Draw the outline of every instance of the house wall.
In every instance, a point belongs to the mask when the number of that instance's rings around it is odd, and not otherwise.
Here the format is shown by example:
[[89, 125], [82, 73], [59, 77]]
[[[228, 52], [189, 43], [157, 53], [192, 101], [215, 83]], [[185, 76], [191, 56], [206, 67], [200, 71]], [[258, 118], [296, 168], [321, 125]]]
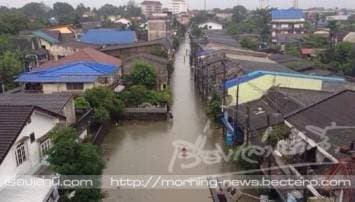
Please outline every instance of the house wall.
[[[0, 166], [0, 173], [2, 176], [0, 182], [3, 180], [13, 179], [15, 177], [19, 175], [26, 174], [30, 174], [30, 172], [37, 167], [41, 160], [40, 155], [40, 144], [37, 140], [45, 135], [59, 123], [59, 119], [55, 117], [49, 115], [38, 111], [34, 111], [31, 116], [31, 122], [25, 126], [18, 137]], [[31, 143], [29, 137], [24, 142], [27, 160], [19, 166], [16, 165], [16, 160], [15, 153], [17, 145], [21, 143], [20, 140], [24, 140], [22, 139], [29, 136], [34, 132], [36, 140]]]
[[142, 57], [135, 57], [135, 58], [130, 60], [126, 60], [124, 63], [123, 68], [124, 75], [128, 75], [131, 73], [133, 66], [137, 61], [141, 61], [152, 65], [154, 68], [155, 72], [157, 76], [157, 89], [163, 90], [165, 85], [166, 88], [168, 85], [168, 74], [167, 65], [166, 65], [152, 61], [153, 60], [148, 60]]
[[43, 93], [48, 94], [60, 92], [65, 92], [80, 93], [86, 90], [86, 89], [90, 89], [94, 87], [96, 85], [93, 83], [84, 83], [84, 89], [82, 90], [67, 90], [66, 83], [45, 83], [43, 84], [42, 85], [42, 89]]
[[75, 123], [76, 121], [75, 105], [74, 100], [72, 97], [64, 107], [62, 111], [63, 111], [64, 116], [66, 117], [66, 121], [67, 125], [69, 125]]
[[149, 20], [148, 23], [148, 39], [149, 41], [168, 37], [170, 34], [170, 23], [168, 20], [162, 19], [156, 19], [152, 20]]
[[[264, 95], [266, 91], [272, 87], [277, 87], [275, 86], [281, 87], [298, 89], [317, 90], [322, 90], [322, 86], [323, 82], [319, 79], [301, 78], [297, 77], [285, 76], [264, 75], [243, 83], [239, 85], [239, 104], [241, 104], [255, 100], [260, 99]], [[233, 101], [230, 105], [235, 105], [236, 95], [237, 89], [237, 85], [227, 89], [227, 94], [233, 97]]]
[[40, 45], [45, 47], [46, 51], [47, 49], [49, 53], [54, 59], [54, 60], [58, 60], [61, 56], [62, 57], [66, 56], [71, 55], [77, 51], [76, 49], [72, 49], [72, 48], [59, 45], [56, 44], [52, 44], [42, 39], [39, 39]]

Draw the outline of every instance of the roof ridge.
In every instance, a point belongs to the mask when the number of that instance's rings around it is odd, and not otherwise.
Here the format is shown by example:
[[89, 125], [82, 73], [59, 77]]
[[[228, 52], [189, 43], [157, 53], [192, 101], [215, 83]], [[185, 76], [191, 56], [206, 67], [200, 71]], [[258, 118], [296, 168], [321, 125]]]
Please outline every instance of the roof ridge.
[[302, 112], [315, 106], [331, 99], [337, 96], [347, 92], [351, 92], [355, 93], [355, 91], [350, 89], [343, 89], [345, 90], [341, 90], [330, 95], [316, 102], [306, 106], [300, 109], [290, 113], [290, 114], [285, 115], [285, 119], [290, 118], [290, 117], [300, 113], [301, 112]]

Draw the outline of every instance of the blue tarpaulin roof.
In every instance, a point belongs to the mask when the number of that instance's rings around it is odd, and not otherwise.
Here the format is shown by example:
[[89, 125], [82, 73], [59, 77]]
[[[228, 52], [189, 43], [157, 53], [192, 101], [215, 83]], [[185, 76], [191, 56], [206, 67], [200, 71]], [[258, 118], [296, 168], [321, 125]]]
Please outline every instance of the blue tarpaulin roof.
[[116, 66], [112, 65], [98, 63], [92, 62], [87, 62], [83, 61], [81, 62], [77, 62], [63, 65], [55, 67], [38, 70], [33, 71], [21, 74], [17, 80], [16, 78], [16, 82], [27, 83], [25, 82], [32, 83], [53, 83], [78, 82], [82, 83], [89, 82], [95, 82], [99, 76], [111, 75], [119, 70]]
[[128, 30], [108, 29], [91, 29], [81, 35], [80, 41], [93, 44], [102, 45], [106, 45], [111, 44], [115, 45], [122, 44], [131, 44], [136, 42], [137, 40], [136, 34], [134, 31]]
[[304, 13], [302, 9], [298, 9], [292, 8], [290, 9], [278, 9], [272, 10], [272, 18], [273, 20], [290, 19], [297, 19], [304, 18]]

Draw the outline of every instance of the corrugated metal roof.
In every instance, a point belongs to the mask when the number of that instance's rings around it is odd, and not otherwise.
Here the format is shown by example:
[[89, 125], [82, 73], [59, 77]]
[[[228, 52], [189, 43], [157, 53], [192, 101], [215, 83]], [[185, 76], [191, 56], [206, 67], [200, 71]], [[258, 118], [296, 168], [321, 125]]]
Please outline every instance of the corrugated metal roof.
[[272, 18], [273, 20], [288, 19], [299, 19], [304, 18], [304, 13], [302, 9], [298, 9], [292, 8], [290, 9], [278, 9], [272, 10]]
[[255, 71], [250, 73], [249, 73], [241, 77], [235, 78], [225, 82], [225, 88], [230, 88], [239, 84], [241, 84], [262, 76], [266, 75], [283, 76], [301, 78], [312, 79], [316, 79], [324, 81], [337, 82], [344, 82], [346, 81], [342, 78], [331, 77], [327, 77], [308, 75], [296, 73], [275, 72], [269, 71]]
[[59, 40], [56, 38], [55, 38], [47, 33], [46, 33], [42, 31], [34, 31], [33, 33], [34, 35], [43, 39], [51, 43], [59, 43]]
[[49, 83], [53, 82], [57, 83], [66, 82], [92, 82], [96, 81], [97, 77], [101, 76], [110, 75], [118, 71], [120, 69], [113, 65], [90, 62], [80, 61], [82, 62], [71, 63], [55, 67], [44, 69], [34, 70], [34, 71], [21, 74], [17, 80], [16, 78], [16, 82], [30, 82]]
[[114, 44], [112, 45], [127, 44], [131, 44], [136, 42], [137, 40], [136, 33], [133, 31], [127, 30], [107, 29], [91, 29], [81, 35], [80, 41], [88, 43], [103, 45]]

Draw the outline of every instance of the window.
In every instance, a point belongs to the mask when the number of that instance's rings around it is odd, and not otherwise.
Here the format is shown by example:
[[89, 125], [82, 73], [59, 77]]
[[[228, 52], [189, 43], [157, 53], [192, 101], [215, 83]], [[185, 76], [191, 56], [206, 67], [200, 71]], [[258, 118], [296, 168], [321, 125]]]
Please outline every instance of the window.
[[84, 88], [84, 84], [82, 83], [66, 83], [67, 90], [83, 90]]
[[24, 161], [26, 161], [27, 158], [26, 157], [25, 147], [23, 143], [22, 143], [18, 145], [15, 152], [17, 166], [21, 165]]
[[35, 140], [35, 134], [33, 133], [31, 134], [30, 135], [30, 141], [32, 144]]
[[40, 152], [41, 158], [45, 157], [48, 153], [48, 152], [51, 147], [51, 142], [49, 138], [45, 139], [45, 140], [41, 142], [40, 147]]

